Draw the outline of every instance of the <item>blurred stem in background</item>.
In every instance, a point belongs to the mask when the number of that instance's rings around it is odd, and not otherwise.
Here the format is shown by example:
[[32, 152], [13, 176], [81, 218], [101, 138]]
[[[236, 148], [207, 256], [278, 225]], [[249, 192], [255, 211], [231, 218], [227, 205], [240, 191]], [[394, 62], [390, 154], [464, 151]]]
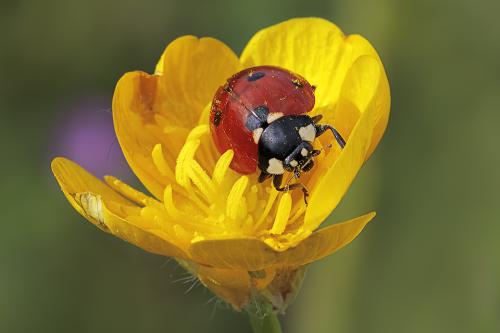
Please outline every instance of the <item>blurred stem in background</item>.
[[276, 314], [272, 311], [267, 311], [264, 315], [250, 311], [248, 311], [250, 322], [254, 333], [280, 333], [282, 332], [280, 323], [278, 319]]

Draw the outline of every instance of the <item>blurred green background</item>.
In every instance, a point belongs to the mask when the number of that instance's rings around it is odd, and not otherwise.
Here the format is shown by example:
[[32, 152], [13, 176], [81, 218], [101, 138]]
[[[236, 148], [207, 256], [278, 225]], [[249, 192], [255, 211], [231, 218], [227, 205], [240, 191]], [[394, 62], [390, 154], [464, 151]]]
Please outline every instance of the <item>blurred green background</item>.
[[500, 328], [500, 174], [499, 170], [500, 80], [500, 3], [496, 1], [400, 1], [396, 0], [292, 1], [97, 1], [0, 1], [0, 205], [0, 332], [250, 332], [246, 317], [219, 304], [200, 286], [188, 291], [183, 270], [162, 257], [151, 255], [98, 231], [74, 212], [59, 190], [48, 168], [51, 157], [65, 153], [98, 174], [117, 174], [126, 180], [134, 181], [113, 142], [110, 110], [112, 93], [117, 79], [127, 71], [140, 69], [151, 72], [166, 43], [181, 35], [215, 36], [240, 52], [248, 39], [261, 28], [296, 16], [321, 16], [338, 24], [347, 33], [361, 33], [373, 43], [384, 61], [392, 89], [392, 115], [386, 135], [372, 159], [368, 162], [331, 221], [337, 221], [375, 209], [379, 214], [356, 241], [338, 253], [311, 265], [303, 290], [282, 321], [286, 332], [498, 332]]

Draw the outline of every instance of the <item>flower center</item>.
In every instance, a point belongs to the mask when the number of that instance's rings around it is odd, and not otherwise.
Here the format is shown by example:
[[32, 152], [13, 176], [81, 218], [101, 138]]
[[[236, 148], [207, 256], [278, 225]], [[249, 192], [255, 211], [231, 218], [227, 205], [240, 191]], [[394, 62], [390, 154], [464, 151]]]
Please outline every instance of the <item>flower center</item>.
[[262, 237], [271, 240], [297, 231], [299, 219], [304, 213], [306, 208], [300, 195], [296, 200], [292, 200], [292, 193], [279, 194], [270, 184], [259, 184], [255, 175], [240, 175], [229, 168], [234, 155], [231, 149], [220, 155], [213, 145], [208, 125], [199, 125], [188, 134], [184, 145], [181, 149], [174, 165], [167, 156], [168, 150], [161, 144], [157, 144], [152, 151], [152, 155], [155, 167], [166, 177], [173, 178], [173, 182], [164, 189], [163, 205], [148, 205], [142, 209], [142, 216], [159, 222], [162, 220], [171, 221], [169, 230], [180, 242], [189, 242], [194, 239], [248, 236]]

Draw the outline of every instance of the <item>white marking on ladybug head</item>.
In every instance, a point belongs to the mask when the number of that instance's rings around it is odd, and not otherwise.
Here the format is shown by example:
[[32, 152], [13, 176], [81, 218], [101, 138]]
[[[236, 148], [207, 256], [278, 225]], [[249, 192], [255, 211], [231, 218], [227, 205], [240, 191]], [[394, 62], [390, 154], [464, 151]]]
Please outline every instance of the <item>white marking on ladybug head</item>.
[[270, 174], [277, 175], [282, 174], [285, 172], [282, 161], [275, 158], [271, 158], [269, 161], [269, 165], [266, 171]]
[[297, 167], [298, 166], [298, 162], [295, 160], [293, 160], [289, 163], [291, 167]]
[[263, 132], [263, 128], [260, 127], [256, 129], [253, 132], [253, 139], [256, 144], [258, 144], [259, 141], [262, 133]]
[[274, 112], [270, 113], [269, 112], [267, 119], [267, 123], [270, 123], [280, 118], [284, 115], [282, 112]]
[[306, 148], [302, 148], [301, 151], [301, 155], [305, 157], [308, 155], [308, 150]]
[[299, 134], [302, 140], [304, 141], [313, 142], [316, 136], [316, 130], [313, 124], [310, 124], [308, 125], [299, 129]]

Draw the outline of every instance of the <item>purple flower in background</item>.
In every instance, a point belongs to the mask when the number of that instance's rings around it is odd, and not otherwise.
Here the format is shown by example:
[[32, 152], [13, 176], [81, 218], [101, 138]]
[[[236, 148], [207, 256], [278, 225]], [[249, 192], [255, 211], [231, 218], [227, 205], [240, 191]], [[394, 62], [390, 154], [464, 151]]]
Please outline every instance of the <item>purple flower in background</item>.
[[115, 134], [109, 99], [102, 99], [93, 97], [79, 100], [64, 106], [55, 121], [55, 127], [52, 131], [53, 136], [49, 145], [51, 153], [50, 159], [56, 156], [63, 156], [71, 159], [83, 166], [97, 177], [101, 177], [108, 174], [113, 174], [125, 180], [133, 179], [132, 173], [123, 155]]

